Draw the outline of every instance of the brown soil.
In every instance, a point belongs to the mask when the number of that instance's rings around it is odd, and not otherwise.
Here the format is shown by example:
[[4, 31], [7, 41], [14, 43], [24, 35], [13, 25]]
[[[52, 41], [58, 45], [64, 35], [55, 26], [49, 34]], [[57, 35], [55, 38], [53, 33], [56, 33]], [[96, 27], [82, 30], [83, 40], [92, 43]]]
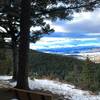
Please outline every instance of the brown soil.
[[13, 96], [11, 92], [6, 88], [0, 88], [0, 100], [11, 100]]
[[11, 100], [13, 97], [13, 95], [10, 91], [10, 85], [8, 85], [8, 83], [4, 81], [0, 81], [0, 100]]

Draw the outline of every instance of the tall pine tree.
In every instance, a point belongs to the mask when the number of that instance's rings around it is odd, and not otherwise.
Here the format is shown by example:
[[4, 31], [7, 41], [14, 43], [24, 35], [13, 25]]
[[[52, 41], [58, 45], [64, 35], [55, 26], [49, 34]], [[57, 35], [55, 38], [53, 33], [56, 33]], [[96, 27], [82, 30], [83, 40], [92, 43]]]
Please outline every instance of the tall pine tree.
[[[72, 18], [72, 14], [75, 12], [85, 11], [88, 10], [92, 10], [100, 5], [100, 1], [98, 0], [79, 0], [44, 0], [35, 0], [29, 1], [31, 0], [21, 0], [21, 5], [20, 2], [16, 4], [15, 3], [16, 0], [13, 0], [10, 5], [11, 6], [2, 7], [1, 11], [3, 11], [0, 15], [4, 17], [3, 18], [7, 15], [11, 14], [13, 16], [17, 16], [11, 18], [18, 20], [20, 24], [19, 45], [19, 61], [18, 72], [17, 87], [20, 88], [28, 88], [28, 66], [27, 61], [28, 63], [28, 58], [29, 40], [29, 32], [30, 26], [34, 26], [32, 27], [38, 26], [42, 29], [35, 32], [34, 30], [33, 33], [31, 36], [33, 40], [37, 39], [42, 36], [42, 33], [49, 33], [47, 32], [51, 31], [50, 26], [47, 24], [46, 24], [45, 20], [53, 20], [53, 21], [57, 19], [57, 18], [61, 19], [70, 20]], [[17, 23], [12, 21], [12, 24], [15, 23], [14, 25], [18, 24]], [[16, 13], [17, 11], [18, 13], [18, 14]], [[6, 18], [4, 21], [5, 22]], [[7, 9], [8, 8], [10, 9]]]

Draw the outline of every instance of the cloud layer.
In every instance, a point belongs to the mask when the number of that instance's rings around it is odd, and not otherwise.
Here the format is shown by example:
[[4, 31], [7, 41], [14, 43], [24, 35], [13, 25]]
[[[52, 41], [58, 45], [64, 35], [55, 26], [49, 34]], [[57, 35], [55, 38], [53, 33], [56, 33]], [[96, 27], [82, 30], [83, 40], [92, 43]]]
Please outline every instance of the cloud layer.
[[54, 23], [48, 22], [50, 23], [52, 28], [54, 28], [56, 32], [77, 32], [81, 33], [79, 32], [94, 33], [99, 33], [100, 31], [100, 15], [99, 11], [100, 13], [100, 8], [99, 8], [97, 9], [96, 9], [92, 12], [86, 12], [76, 13], [72, 16], [74, 16], [73, 20], [69, 21], [65, 20], [65, 21], [56, 20], [58, 21]]
[[80, 13], [75, 13], [74, 15], [74, 19], [70, 21], [63, 20], [63, 21], [58, 20], [54, 23], [55, 22], [45, 21], [51, 25], [51, 27], [55, 29], [55, 32], [49, 35], [47, 35], [41, 39], [35, 44], [31, 43], [30, 46], [31, 49], [33, 49], [41, 51], [50, 53], [67, 54], [71, 54], [75, 53], [86, 52], [91, 49], [96, 48], [100, 48], [100, 13], [100, 9], [97, 9], [92, 12], [83, 12], [79, 14]]
[[[41, 41], [36, 41], [38, 42], [34, 44], [32, 43], [30, 44], [30, 48], [36, 50], [38, 50], [44, 52], [50, 53], [65, 54], [74, 54], [82, 52], [86, 52], [94, 48], [100, 48], [100, 33], [99, 35], [97, 34], [93, 35], [95, 34], [89, 33], [85, 34], [83, 38], [81, 35], [83, 33], [78, 34], [78, 35], [73, 37], [73, 32], [71, 35], [71, 32], [69, 36], [64, 36], [66, 37], [62, 36], [62, 37], [58, 35], [58, 37], [53, 37], [55, 36], [49, 37], [44, 37], [39, 40]], [[60, 34], [66, 34], [64, 33], [57, 33]]]

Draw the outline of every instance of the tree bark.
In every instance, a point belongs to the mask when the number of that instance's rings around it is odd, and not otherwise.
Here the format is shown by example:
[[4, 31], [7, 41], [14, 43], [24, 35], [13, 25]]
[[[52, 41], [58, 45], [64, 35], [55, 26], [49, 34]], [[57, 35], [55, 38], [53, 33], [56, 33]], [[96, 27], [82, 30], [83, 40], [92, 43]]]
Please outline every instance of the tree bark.
[[29, 88], [28, 83], [28, 58], [29, 44], [29, 37], [30, 23], [30, 12], [31, 8], [30, 4], [31, 0], [22, 0], [21, 5], [21, 9], [20, 24], [20, 33], [19, 48], [19, 58], [18, 69], [17, 82], [17, 86], [15, 87], [23, 89], [27, 89]]

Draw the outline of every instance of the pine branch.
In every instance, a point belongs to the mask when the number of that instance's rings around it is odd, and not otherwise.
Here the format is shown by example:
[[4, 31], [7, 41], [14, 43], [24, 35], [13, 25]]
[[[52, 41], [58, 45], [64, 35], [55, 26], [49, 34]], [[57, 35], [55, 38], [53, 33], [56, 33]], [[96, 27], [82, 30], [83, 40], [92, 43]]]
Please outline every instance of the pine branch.
[[83, 8], [93, 6], [98, 3], [97, 2], [96, 0], [92, 2], [91, 2], [88, 4], [76, 6], [70, 7], [66, 7], [68, 8], [64, 7], [54, 8], [47, 10], [40, 10], [40, 12], [34, 15], [36, 15], [36, 16], [48, 14], [60, 11], [64, 11], [68, 10], [75, 9]]

